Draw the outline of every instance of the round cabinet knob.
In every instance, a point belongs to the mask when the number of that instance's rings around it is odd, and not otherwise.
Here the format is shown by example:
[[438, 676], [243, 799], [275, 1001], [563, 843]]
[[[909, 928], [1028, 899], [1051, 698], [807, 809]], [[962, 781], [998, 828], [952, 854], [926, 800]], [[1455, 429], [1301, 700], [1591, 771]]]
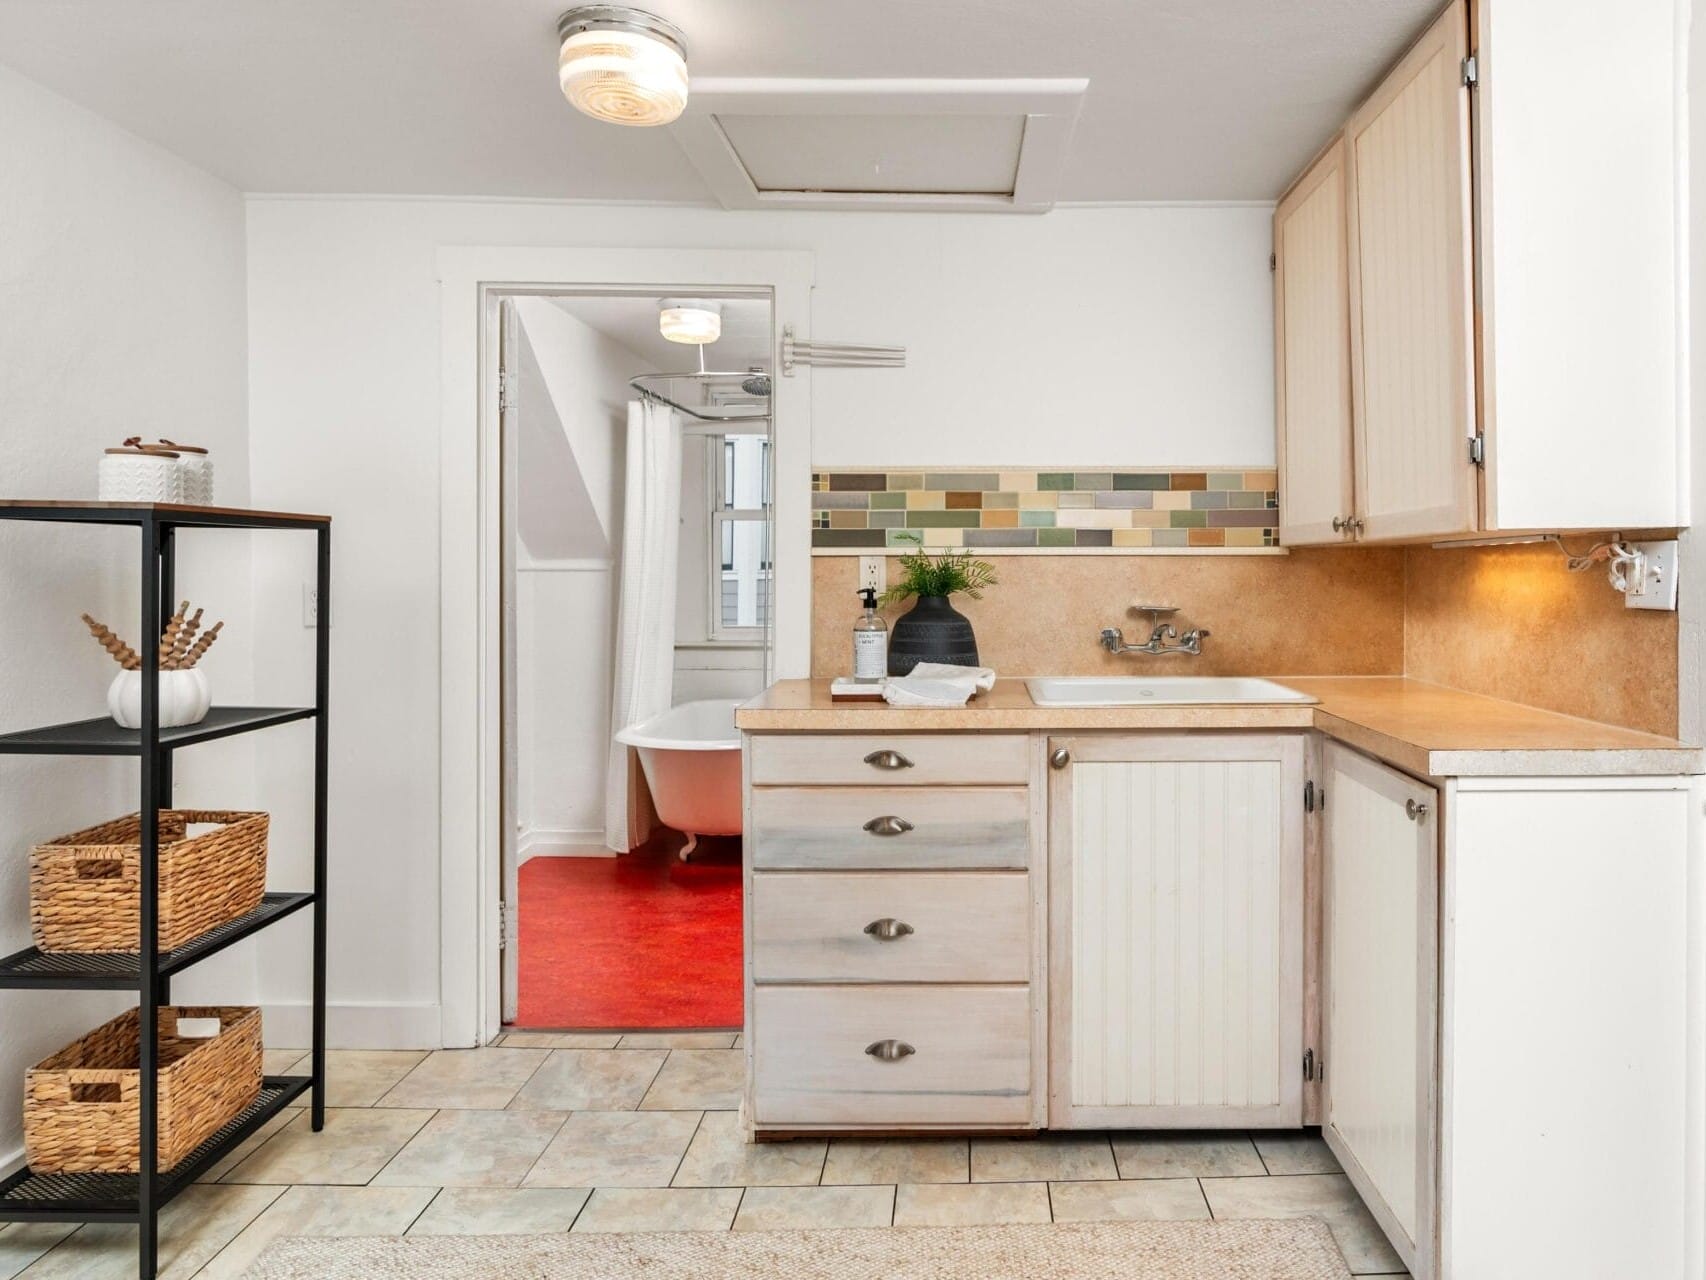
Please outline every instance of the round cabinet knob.
[[913, 824], [900, 817], [892, 815], [884, 815], [872, 819], [863, 824], [863, 829], [867, 832], [875, 835], [887, 837], [897, 836], [913, 830]]
[[1427, 816], [1430, 810], [1430, 806], [1424, 802], [1419, 803], [1413, 799], [1407, 799], [1405, 807], [1406, 814], [1412, 821], [1419, 821]]
[[880, 941], [893, 941], [914, 933], [914, 928], [905, 922], [890, 918], [881, 918], [871, 922], [864, 927], [863, 932]]
[[1058, 747], [1051, 753], [1049, 759], [1051, 767], [1057, 770], [1064, 769], [1071, 761], [1070, 751], [1065, 747]]
[[904, 1042], [893, 1039], [885, 1039], [873, 1043], [867, 1046], [864, 1053], [882, 1062], [897, 1062], [916, 1053], [914, 1047]]
[[1350, 533], [1354, 527], [1354, 522], [1351, 518], [1336, 516], [1331, 520], [1331, 528], [1336, 533]]
[[895, 751], [886, 749], [873, 752], [863, 757], [863, 762], [876, 768], [893, 771], [913, 767], [913, 762], [903, 755]]

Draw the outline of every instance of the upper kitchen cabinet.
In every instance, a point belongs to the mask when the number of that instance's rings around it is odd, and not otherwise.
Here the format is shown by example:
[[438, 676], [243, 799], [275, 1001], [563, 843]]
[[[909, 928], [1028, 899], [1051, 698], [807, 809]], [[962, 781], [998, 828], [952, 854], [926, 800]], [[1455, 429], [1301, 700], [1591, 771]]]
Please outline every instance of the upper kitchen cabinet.
[[1285, 500], [1280, 509], [1281, 540], [1291, 544], [1337, 540], [1353, 512], [1352, 431], [1345, 149], [1342, 137], [1321, 154], [1275, 209], [1276, 424]]
[[[1668, 528], [1686, 525], [1679, 265], [1678, 0], [1637, 0], [1607, 25], [1603, 8], [1583, 0], [1457, 0], [1440, 15], [1347, 123], [1342, 137], [1295, 182], [1276, 209], [1276, 383], [1283, 542], [1416, 541], [1500, 532]], [[1331, 278], [1334, 190], [1342, 190], [1344, 306], [1334, 308], [1339, 279]], [[1616, 93], [1587, 92], [1615, 66]]]
[[1687, 524], [1686, 411], [1682, 271], [1686, 205], [1684, 111], [1688, 0], [1626, 0], [1611, 8], [1585, 0], [1482, 0], [1476, 11], [1478, 221], [1483, 429], [1487, 437], [1484, 526], [1490, 529], [1679, 527]]
[[1354, 536], [1384, 540], [1462, 533], [1477, 528], [1477, 496], [1469, 443], [1475, 432], [1468, 94], [1462, 82], [1467, 48], [1467, 13], [1461, 0], [1448, 8], [1352, 118], [1346, 130], [1351, 367], [1356, 493]]

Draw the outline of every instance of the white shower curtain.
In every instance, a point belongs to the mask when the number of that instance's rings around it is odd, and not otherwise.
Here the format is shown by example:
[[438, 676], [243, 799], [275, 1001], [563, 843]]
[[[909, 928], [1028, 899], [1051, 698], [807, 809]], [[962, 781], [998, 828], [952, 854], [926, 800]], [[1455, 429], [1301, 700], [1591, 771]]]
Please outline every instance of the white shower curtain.
[[[611, 729], [614, 733], [669, 708], [672, 704], [681, 471], [681, 438], [675, 410], [644, 398], [628, 404], [625, 487]], [[627, 853], [646, 833], [630, 833], [630, 770], [639, 767], [632, 750], [611, 738], [606, 788], [606, 844], [617, 853]]]

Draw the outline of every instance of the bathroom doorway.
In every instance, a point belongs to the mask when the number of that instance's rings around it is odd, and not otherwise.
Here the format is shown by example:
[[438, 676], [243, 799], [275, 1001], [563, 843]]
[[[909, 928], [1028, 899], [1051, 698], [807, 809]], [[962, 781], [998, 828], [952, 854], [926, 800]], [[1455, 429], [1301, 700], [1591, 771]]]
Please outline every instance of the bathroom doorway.
[[503, 1025], [516, 1030], [635, 1032], [738, 1029], [742, 1019], [739, 754], [732, 707], [765, 687], [772, 670], [775, 581], [771, 388], [777, 337], [770, 290], [672, 286], [516, 294], [500, 306], [502, 529], [502, 990]]

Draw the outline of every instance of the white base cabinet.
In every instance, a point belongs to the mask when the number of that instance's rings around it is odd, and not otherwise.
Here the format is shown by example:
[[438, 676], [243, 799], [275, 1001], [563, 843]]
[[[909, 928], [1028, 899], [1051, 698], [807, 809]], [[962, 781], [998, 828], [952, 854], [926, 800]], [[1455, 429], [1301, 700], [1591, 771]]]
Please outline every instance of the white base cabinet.
[[1516, 1275], [1568, 1280], [1706, 1276], [1701, 1235], [1706, 1216], [1700, 1073], [1701, 955], [1689, 937], [1700, 930], [1699, 780], [1687, 777], [1536, 779], [1463, 778], [1447, 782], [1444, 856], [1441, 1061], [1441, 1276], [1459, 1280]]
[[1331, 741], [1323, 750], [1323, 997], [1324, 1137], [1412, 1273], [1430, 1275], [1435, 1197], [1434, 1122], [1436, 1083], [1438, 936], [1438, 794], [1435, 789]]
[[[753, 734], [747, 738], [747, 1127], [768, 1133], [1296, 1127], [1319, 1116], [1326, 1140], [1415, 1280], [1706, 1278], [1706, 959], [1698, 777], [1413, 778], [1336, 741], [1303, 732]], [[1306, 775], [1318, 802], [1306, 816]]]
[[1703, 891], [1698, 845], [1699, 780], [1691, 777], [1455, 778], [1430, 786], [1331, 741], [1323, 746], [1323, 977], [1324, 1137], [1416, 1280], [1497, 1280], [1520, 1275], [1589, 1280], [1706, 1275], [1706, 1135], [1699, 1098], [1702, 955], [1690, 941]]
[[1050, 774], [1050, 1128], [1295, 1127], [1302, 1122], [1303, 816], [1303, 734], [1152, 734], [1051, 738], [1051, 760], [1067, 756]]

